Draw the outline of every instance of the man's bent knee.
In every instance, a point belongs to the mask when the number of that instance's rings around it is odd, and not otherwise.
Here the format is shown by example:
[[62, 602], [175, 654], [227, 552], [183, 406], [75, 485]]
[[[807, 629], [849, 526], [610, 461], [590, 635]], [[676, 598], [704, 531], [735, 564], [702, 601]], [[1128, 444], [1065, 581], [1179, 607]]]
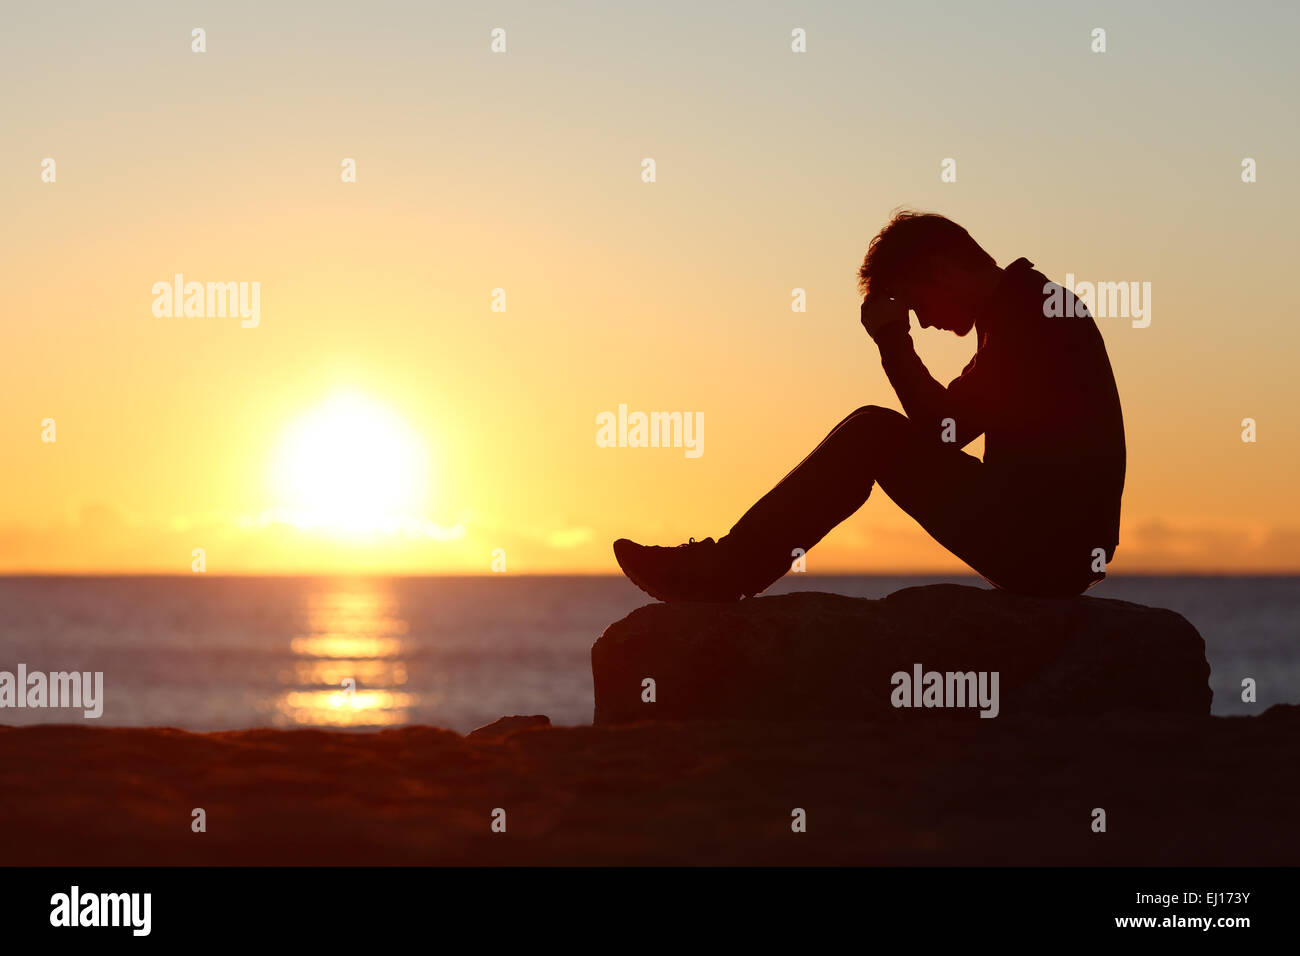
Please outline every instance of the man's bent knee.
[[844, 423], [856, 423], [865, 427], [888, 427], [907, 422], [906, 416], [896, 410], [874, 405], [867, 405], [856, 409], [844, 419]]
[[901, 435], [910, 425], [909, 419], [899, 411], [879, 406], [869, 405], [858, 408], [841, 422], [837, 429], [846, 429], [863, 439], [879, 441]]

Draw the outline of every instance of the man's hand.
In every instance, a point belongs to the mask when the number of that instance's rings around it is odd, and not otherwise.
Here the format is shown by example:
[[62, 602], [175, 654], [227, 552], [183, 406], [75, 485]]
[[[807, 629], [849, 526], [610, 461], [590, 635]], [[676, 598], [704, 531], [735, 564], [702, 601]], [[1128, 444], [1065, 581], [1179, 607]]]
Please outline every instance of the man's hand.
[[909, 310], [902, 302], [882, 294], [868, 294], [861, 306], [861, 322], [866, 331], [875, 339], [881, 330], [896, 323], [902, 323], [905, 327], [909, 322]]

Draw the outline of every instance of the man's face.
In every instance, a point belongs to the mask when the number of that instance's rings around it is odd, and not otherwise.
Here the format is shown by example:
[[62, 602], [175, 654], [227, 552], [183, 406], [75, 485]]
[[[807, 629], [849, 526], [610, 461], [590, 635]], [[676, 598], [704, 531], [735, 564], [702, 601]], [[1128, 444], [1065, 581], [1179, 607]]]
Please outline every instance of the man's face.
[[911, 310], [916, 313], [920, 326], [927, 328], [932, 327], [949, 331], [959, 336], [967, 335], [974, 325], [975, 311], [978, 304], [974, 302], [961, 273], [950, 267], [939, 267], [928, 280], [918, 280], [906, 284], [902, 291], [902, 297]]

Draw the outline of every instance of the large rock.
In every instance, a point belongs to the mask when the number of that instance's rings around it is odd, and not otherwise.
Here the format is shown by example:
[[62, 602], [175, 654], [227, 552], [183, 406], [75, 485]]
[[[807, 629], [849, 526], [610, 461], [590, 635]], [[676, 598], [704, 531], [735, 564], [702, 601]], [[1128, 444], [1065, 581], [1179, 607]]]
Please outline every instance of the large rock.
[[[592, 649], [596, 725], [655, 719], [680, 721], [734, 718], [761, 720], [891, 720], [929, 716], [972, 719], [981, 708], [895, 707], [891, 699], [902, 693], [892, 675], [915, 672], [997, 672], [999, 714], [1042, 714], [1079, 718], [1126, 710], [1208, 717], [1212, 695], [1203, 639], [1188, 621], [1173, 611], [1101, 598], [1042, 599], [959, 585], [945, 584], [903, 589], [878, 601], [810, 591], [727, 603], [648, 604], [608, 627]], [[646, 678], [654, 679], [654, 703], [643, 700]]]

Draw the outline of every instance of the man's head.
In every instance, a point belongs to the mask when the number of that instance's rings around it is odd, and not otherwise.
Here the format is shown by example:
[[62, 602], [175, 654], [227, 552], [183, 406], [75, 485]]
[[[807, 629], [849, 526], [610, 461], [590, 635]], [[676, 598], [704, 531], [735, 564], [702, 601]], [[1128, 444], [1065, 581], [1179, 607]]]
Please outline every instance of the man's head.
[[938, 327], [964, 336], [972, 328], [977, 311], [994, 289], [1001, 272], [994, 259], [975, 242], [963, 227], [940, 215], [903, 211], [896, 214], [871, 242], [859, 271], [859, 287], [864, 295], [884, 295], [902, 302], [915, 313], [922, 327]]

